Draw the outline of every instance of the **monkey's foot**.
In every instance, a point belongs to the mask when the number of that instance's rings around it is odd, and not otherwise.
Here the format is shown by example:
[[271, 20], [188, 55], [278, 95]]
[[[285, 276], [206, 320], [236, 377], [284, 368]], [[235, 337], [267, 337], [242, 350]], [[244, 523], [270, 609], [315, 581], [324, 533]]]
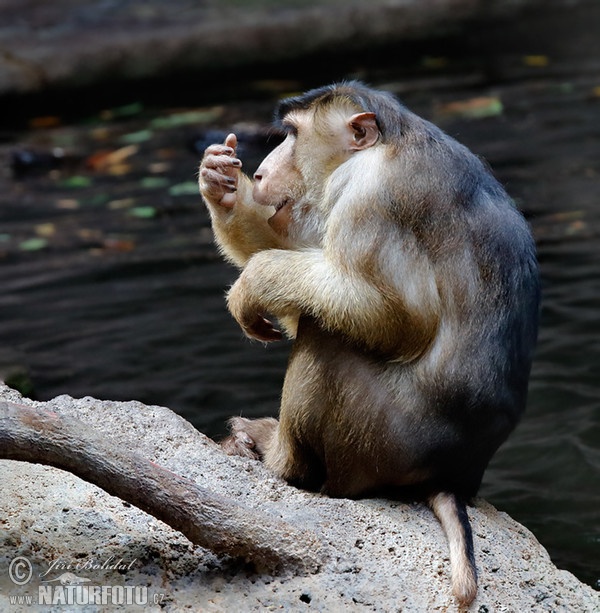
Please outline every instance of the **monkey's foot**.
[[237, 455], [253, 459], [260, 460], [264, 457], [264, 452], [268, 443], [274, 434], [278, 423], [276, 419], [272, 418], [267, 418], [252, 420], [240, 417], [233, 417], [228, 422], [231, 434], [219, 443], [227, 455]]

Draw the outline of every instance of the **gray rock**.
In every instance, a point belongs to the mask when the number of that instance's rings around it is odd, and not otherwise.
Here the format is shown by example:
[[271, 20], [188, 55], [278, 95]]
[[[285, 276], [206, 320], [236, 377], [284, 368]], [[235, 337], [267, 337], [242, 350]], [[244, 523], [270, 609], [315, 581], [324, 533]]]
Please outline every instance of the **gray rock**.
[[[44, 405], [62, 416], [74, 416], [118, 445], [129, 448], [171, 470], [255, 509], [268, 511], [293, 524], [314, 530], [335, 552], [318, 574], [303, 576], [269, 576], [253, 573], [243, 562], [217, 556], [190, 543], [187, 539], [156, 519], [68, 473], [49, 467], [4, 460], [0, 462], [0, 611], [66, 611], [64, 605], [11, 605], [11, 598], [30, 595], [37, 601], [39, 588], [60, 590], [60, 582], [102, 586], [134, 586], [148, 589], [148, 606], [79, 605], [73, 611], [259, 611], [279, 609], [289, 611], [458, 611], [451, 595], [447, 544], [439, 524], [425, 506], [403, 504], [380, 499], [336, 500], [294, 489], [273, 476], [258, 462], [224, 455], [216, 445], [169, 409], [132, 402], [113, 402], [60, 396]], [[476, 556], [480, 575], [478, 597], [469, 610], [480, 612], [566, 611], [591, 612], [600, 610], [600, 596], [567, 572], [556, 568], [543, 548], [528, 530], [480, 499], [469, 511], [474, 531]], [[17, 556], [24, 556], [32, 563], [33, 577], [23, 587], [10, 582], [8, 568]], [[37, 404], [0, 384], [0, 400]]]

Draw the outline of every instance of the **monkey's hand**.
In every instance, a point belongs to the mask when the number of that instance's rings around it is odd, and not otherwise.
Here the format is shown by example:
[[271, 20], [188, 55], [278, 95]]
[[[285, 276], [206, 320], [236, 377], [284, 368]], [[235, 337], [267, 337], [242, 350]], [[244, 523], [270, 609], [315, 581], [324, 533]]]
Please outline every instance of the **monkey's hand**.
[[242, 274], [227, 293], [227, 302], [229, 310], [247, 336], [254, 339], [264, 342], [280, 341], [283, 337], [281, 331], [274, 327], [273, 323], [264, 317], [264, 311], [250, 290], [246, 275]]
[[223, 207], [227, 209], [233, 208], [236, 203], [237, 197], [236, 192], [242, 163], [236, 156], [237, 139], [235, 134], [229, 134], [225, 140], [224, 144], [215, 144], [208, 147], [205, 152], [199, 170], [199, 185], [202, 196], [209, 205]]

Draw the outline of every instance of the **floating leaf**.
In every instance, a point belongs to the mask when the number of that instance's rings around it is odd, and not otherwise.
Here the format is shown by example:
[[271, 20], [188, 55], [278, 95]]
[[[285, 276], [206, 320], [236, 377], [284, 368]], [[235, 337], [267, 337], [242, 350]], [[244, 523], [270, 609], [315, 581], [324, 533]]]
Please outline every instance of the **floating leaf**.
[[523, 62], [526, 66], [533, 67], [545, 67], [549, 65], [549, 58], [544, 55], [527, 55], [523, 57]]
[[0, 233], [0, 243], [8, 242], [11, 238], [11, 235], [6, 233]]
[[199, 193], [198, 183], [191, 181], [174, 185], [169, 188], [169, 194], [172, 196], [196, 195], [200, 194]]
[[87, 241], [95, 241], [97, 242], [101, 240], [103, 236], [102, 231], [94, 228], [79, 228], [77, 231], [77, 236], [81, 239]]
[[34, 229], [36, 234], [41, 237], [48, 237], [53, 236], [56, 232], [56, 228], [54, 224], [49, 222], [50, 223], [45, 223], [36, 225]]
[[23, 251], [36, 251], [42, 249], [46, 247], [48, 243], [47, 239], [43, 238], [32, 238], [24, 241], [19, 244], [19, 249]]
[[79, 175], [75, 175], [63, 180], [58, 184], [62, 187], [69, 188], [83, 188], [91, 186], [94, 183], [90, 177]]
[[567, 94], [573, 93], [574, 89], [575, 89], [573, 84], [568, 82], [563, 82], [558, 85], [558, 89], [560, 93]]
[[123, 163], [119, 164], [112, 165], [107, 169], [107, 173], [112, 176], [123, 176], [132, 172], [133, 168], [131, 164]]
[[176, 149], [168, 147], [164, 147], [156, 150], [156, 156], [161, 159], [166, 160], [170, 160], [177, 157], [179, 153]]
[[595, 97], [599, 97], [600, 99], [600, 86], [595, 86], [592, 90], [592, 95]]
[[77, 148], [79, 142], [78, 133], [74, 130], [67, 131], [63, 129], [64, 130], [53, 131], [49, 134], [50, 140], [53, 146], [66, 149], [73, 149]]
[[89, 133], [92, 138], [97, 141], [105, 141], [109, 139], [111, 135], [111, 131], [108, 127], [100, 126], [90, 130]]
[[127, 145], [134, 144], [139, 144], [145, 142], [149, 140], [153, 137], [153, 131], [146, 129], [126, 134], [121, 136], [119, 140], [122, 143]]
[[59, 126], [61, 122], [60, 118], [55, 116], [39, 116], [41, 117], [36, 117], [29, 120], [29, 127], [33, 129], [49, 128]]
[[135, 144], [131, 144], [112, 151], [108, 151], [104, 150], [97, 152], [86, 159], [86, 166], [96, 171], [109, 170], [111, 166], [120, 165], [128, 158], [137, 153], [139, 149], [139, 146]]
[[181, 126], [210, 123], [215, 121], [223, 114], [223, 107], [212, 107], [214, 108], [175, 113], [165, 117], [157, 117], [151, 121], [150, 126], [156, 129], [168, 129]]
[[570, 236], [576, 235], [581, 233], [587, 229], [587, 224], [581, 220], [577, 220], [579, 221], [574, 221], [568, 224], [565, 229], [565, 235]]
[[443, 116], [458, 116], [466, 118], [472, 118], [476, 119], [496, 116], [502, 114], [503, 110], [503, 106], [501, 100], [496, 97], [477, 97], [471, 99], [447, 103], [439, 106], [437, 112]]
[[154, 217], [156, 215], [156, 211], [155, 207], [149, 206], [143, 206], [141, 207], [136, 207], [129, 210], [128, 214], [134, 217], [146, 219]]
[[70, 210], [74, 210], [79, 208], [79, 201], [75, 199], [59, 199], [56, 203], [56, 207], [60, 209]]
[[154, 174], [158, 174], [166, 172], [170, 170], [172, 166], [172, 164], [168, 162], [164, 161], [165, 162], [154, 162], [148, 165], [148, 170]]
[[448, 58], [444, 57], [438, 57], [426, 56], [422, 58], [421, 63], [422, 66], [427, 69], [434, 70], [441, 69], [447, 67], [448, 63]]
[[145, 188], [150, 189], [157, 189], [167, 187], [170, 183], [168, 178], [162, 177], [155, 177], [149, 176], [151, 177], [145, 177], [140, 180], [140, 185]]
[[103, 240], [103, 246], [106, 251], [125, 253], [126, 252], [130, 252], [134, 250], [136, 246], [135, 240], [127, 238], [108, 237]]
[[96, 193], [89, 197], [82, 200], [81, 203], [83, 206], [90, 207], [98, 207], [103, 205], [107, 203], [110, 199], [110, 195], [103, 193]]
[[135, 198], [124, 198], [110, 201], [108, 205], [109, 209], [113, 210], [117, 210], [132, 207], [135, 203]]
[[558, 212], [546, 215], [542, 219], [545, 221], [549, 221], [553, 223], [569, 222], [569, 221], [581, 219], [585, 217], [585, 211], [581, 210], [570, 210], [566, 211]]
[[131, 117], [141, 113], [144, 109], [143, 103], [135, 102], [130, 104], [102, 111], [100, 114], [101, 119], [105, 121], [109, 121], [115, 118]]

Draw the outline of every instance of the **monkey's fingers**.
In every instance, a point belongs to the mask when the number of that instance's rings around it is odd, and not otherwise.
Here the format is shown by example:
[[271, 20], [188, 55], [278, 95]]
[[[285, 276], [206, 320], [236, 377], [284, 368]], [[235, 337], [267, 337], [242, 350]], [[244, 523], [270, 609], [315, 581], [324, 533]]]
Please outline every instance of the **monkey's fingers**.
[[237, 138], [235, 134], [234, 133], [230, 133], [226, 138], [224, 142], [225, 146], [231, 147], [234, 150], [234, 152], [237, 146]]
[[209, 156], [218, 156], [235, 157], [235, 149], [227, 145], [219, 143], [220, 144], [213, 144], [207, 147], [205, 150], [203, 158], [203, 165]]
[[200, 171], [200, 180], [209, 187], [218, 187], [229, 192], [235, 191], [237, 187], [237, 177], [209, 168], [202, 168]]
[[236, 204], [237, 177], [233, 177], [218, 172], [209, 168], [201, 168], [199, 175], [199, 185], [201, 193], [208, 202], [219, 205], [226, 208], [231, 208]]
[[[224, 153], [220, 154], [218, 153], [207, 153], [202, 161], [201, 168], [206, 168], [219, 170], [228, 174], [242, 167], [242, 161], [232, 155], [228, 155]], [[229, 149], [226, 151], [234, 151]]]

